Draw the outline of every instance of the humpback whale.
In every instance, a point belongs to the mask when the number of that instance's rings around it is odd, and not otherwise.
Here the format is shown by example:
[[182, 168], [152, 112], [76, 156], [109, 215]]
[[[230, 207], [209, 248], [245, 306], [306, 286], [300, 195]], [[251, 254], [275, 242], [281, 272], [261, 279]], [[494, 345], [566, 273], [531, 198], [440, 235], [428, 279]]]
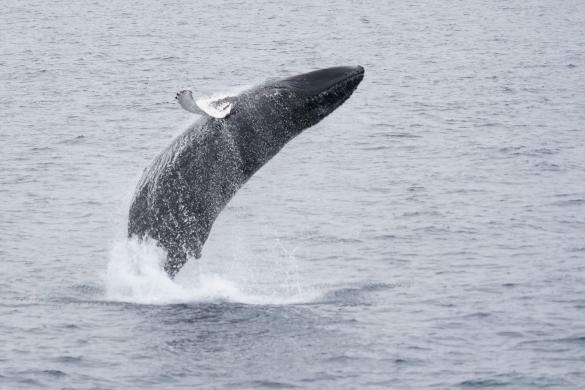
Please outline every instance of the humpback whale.
[[342, 66], [318, 70], [282, 79], [271, 80], [235, 95], [216, 100], [194, 99], [191, 91], [185, 90], [178, 93], [176, 98], [183, 108], [201, 116], [198, 120], [175, 139], [145, 169], [137, 186], [129, 212], [128, 236], [140, 239], [153, 239], [168, 253], [163, 268], [172, 279], [190, 257], [199, 258], [215, 219], [237, 191], [257, 171], [292, 139], [327, 116], [349, 98], [364, 77], [364, 69], [360, 66]]

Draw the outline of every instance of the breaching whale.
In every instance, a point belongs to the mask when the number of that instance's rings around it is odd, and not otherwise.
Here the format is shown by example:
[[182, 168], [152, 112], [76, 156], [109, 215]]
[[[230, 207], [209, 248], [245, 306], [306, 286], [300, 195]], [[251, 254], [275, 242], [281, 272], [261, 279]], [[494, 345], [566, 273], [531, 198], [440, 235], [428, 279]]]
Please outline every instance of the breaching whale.
[[128, 236], [154, 239], [168, 254], [163, 268], [173, 278], [190, 256], [198, 259], [216, 218], [236, 192], [258, 170], [292, 139], [306, 129], [318, 123], [348, 99], [364, 77], [364, 69], [360, 66], [346, 66], [322, 69], [282, 79], [269, 81], [238, 94], [213, 101], [194, 100], [191, 91], [182, 91], [177, 94], [177, 99], [182, 107], [191, 112], [202, 115], [199, 119], [162, 151], [145, 170], [137, 186], [129, 213]]

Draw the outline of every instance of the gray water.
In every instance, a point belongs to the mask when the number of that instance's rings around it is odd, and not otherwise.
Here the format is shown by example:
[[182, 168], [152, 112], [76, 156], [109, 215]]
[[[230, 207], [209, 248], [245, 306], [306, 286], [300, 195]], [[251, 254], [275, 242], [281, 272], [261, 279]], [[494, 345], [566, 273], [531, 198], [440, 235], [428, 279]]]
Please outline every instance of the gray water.
[[[585, 4], [581, 1], [415, 1], [227, 2], [179, 1], [79, 2], [3, 0], [0, 13], [0, 389], [63, 388], [85, 389], [204, 388], [483, 388], [585, 388]], [[195, 118], [173, 101], [175, 92], [186, 87], [206, 95], [327, 66], [363, 64], [367, 76], [351, 99], [323, 122], [299, 136], [252, 178], [221, 214], [199, 261], [189, 263], [174, 283], [159, 271], [160, 253], [154, 246], [125, 241], [127, 205], [143, 167]]]

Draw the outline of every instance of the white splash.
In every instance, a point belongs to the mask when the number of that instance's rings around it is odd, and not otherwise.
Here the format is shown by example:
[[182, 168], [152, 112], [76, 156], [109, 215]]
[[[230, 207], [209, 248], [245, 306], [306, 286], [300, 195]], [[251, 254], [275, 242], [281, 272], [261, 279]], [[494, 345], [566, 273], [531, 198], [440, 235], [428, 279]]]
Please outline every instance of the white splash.
[[[247, 280], [235, 282], [225, 275], [197, 270], [192, 264], [187, 275], [182, 271], [174, 281], [163, 271], [162, 264], [166, 256], [165, 251], [150, 241], [142, 242], [133, 239], [118, 241], [113, 247], [104, 280], [107, 300], [145, 304], [168, 304], [202, 302], [235, 302], [248, 304], [271, 305], [294, 304], [315, 301], [321, 294], [317, 290], [301, 288], [299, 283], [280, 285], [274, 285], [273, 275], [264, 275], [265, 280]], [[191, 260], [196, 263], [202, 260]], [[291, 275], [286, 275], [289, 281]]]

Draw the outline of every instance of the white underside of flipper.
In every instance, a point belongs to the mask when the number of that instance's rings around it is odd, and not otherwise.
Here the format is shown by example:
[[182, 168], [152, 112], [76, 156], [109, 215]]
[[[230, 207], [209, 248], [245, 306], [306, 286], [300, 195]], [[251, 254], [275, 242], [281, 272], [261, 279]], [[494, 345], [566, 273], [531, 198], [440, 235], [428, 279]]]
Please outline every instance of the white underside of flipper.
[[195, 101], [190, 90], [183, 90], [176, 94], [176, 98], [181, 106], [181, 107], [190, 112], [200, 115], [207, 115], [219, 119], [224, 118], [231, 112], [232, 104], [225, 97], [219, 99], [211, 97], [212, 98], [202, 98]]
[[210, 116], [217, 118], [224, 118], [230, 113], [232, 108], [232, 104], [224, 99], [216, 100], [212, 98], [204, 98], [196, 100], [196, 105], [203, 111]]

